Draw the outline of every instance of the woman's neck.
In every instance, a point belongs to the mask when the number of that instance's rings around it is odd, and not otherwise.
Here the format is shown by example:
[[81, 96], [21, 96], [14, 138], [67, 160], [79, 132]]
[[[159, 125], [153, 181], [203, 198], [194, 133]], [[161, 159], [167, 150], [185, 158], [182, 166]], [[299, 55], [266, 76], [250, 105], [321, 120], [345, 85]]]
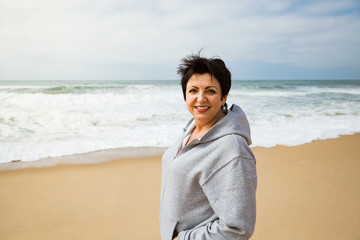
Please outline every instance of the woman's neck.
[[193, 134], [196, 136], [201, 136], [203, 135], [209, 130], [219, 121], [225, 116], [225, 115], [226, 114], [221, 111], [219, 111], [219, 115], [218, 113], [215, 118], [210, 122], [205, 124], [202, 124], [198, 122], [195, 120], [195, 127], [193, 131]]

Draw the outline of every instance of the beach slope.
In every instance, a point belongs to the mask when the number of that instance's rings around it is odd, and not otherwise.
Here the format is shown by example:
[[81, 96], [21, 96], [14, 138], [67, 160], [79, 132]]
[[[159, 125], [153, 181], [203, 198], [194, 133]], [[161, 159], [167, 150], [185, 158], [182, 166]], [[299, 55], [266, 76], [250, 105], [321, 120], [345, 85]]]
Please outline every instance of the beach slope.
[[[160, 240], [158, 220], [160, 188], [161, 160], [160, 156], [151, 158], [123, 159], [95, 164], [71, 165], [62, 165], [48, 168], [12, 170], [0, 172], [0, 239], [8, 240], [25, 239], [29, 240], [56, 239], [122, 239], [126, 240], [151, 239]], [[295, 147], [253, 148], [257, 158], [258, 178], [257, 204], [258, 210], [256, 228], [252, 239], [256, 240], [339, 239], [347, 240], [360, 239], [360, 189], [357, 185], [360, 181], [360, 133], [335, 139], [323, 140]]]

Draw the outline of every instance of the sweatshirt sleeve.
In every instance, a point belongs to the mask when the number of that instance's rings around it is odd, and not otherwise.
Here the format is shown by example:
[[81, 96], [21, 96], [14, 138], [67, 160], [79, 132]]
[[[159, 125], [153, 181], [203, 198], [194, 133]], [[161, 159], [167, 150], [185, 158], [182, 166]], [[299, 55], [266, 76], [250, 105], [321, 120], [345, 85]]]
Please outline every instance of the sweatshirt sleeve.
[[222, 239], [231, 240], [235, 239], [242, 240], [249, 239], [253, 233], [255, 224], [256, 208], [256, 198], [255, 198], [257, 183], [257, 177], [256, 173], [255, 160], [251, 158], [246, 158], [239, 156], [218, 169], [206, 179], [202, 186], [206, 196], [217, 217], [215, 221], [211, 222], [204, 226], [180, 232], [178, 236], [178, 240], [199, 240]]

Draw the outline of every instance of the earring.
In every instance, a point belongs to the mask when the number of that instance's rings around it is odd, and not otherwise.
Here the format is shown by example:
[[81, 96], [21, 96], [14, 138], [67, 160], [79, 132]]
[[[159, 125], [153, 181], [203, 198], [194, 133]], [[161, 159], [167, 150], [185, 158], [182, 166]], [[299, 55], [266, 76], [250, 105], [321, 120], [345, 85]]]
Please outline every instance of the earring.
[[227, 107], [227, 103], [225, 103], [225, 104], [221, 106], [222, 110], [223, 113], [227, 114], [228, 110]]

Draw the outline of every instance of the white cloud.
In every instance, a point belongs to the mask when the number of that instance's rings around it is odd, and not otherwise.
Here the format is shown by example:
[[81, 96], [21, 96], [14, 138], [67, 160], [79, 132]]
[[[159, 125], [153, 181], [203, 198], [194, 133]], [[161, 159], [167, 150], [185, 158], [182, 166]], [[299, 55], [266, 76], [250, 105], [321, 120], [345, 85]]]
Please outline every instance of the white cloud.
[[[290, 65], [304, 67], [360, 66], [360, 31], [359, 3], [354, 1], [312, 1], [299, 6], [291, 1], [267, 1], [263, 0], [223, 1], [208, 0], [194, 1], [153, 1], [137, 0], [120, 1], [80, 0], [76, 1], [68, 0], [59, 1], [37, 0], [30, 1], [20, 0], [7, 1], [0, 0], [0, 79], [13, 78], [73, 78], [89, 78], [103, 74], [105, 78], [121, 78], [121, 75], [136, 78], [143, 77], [156, 78], [158, 72], [139, 69], [135, 73], [132, 67], [125, 66], [158, 66], [175, 68], [180, 58], [203, 47], [208, 56], [218, 55], [230, 61], [255, 61]], [[350, 14], [355, 8], [358, 14]]]

